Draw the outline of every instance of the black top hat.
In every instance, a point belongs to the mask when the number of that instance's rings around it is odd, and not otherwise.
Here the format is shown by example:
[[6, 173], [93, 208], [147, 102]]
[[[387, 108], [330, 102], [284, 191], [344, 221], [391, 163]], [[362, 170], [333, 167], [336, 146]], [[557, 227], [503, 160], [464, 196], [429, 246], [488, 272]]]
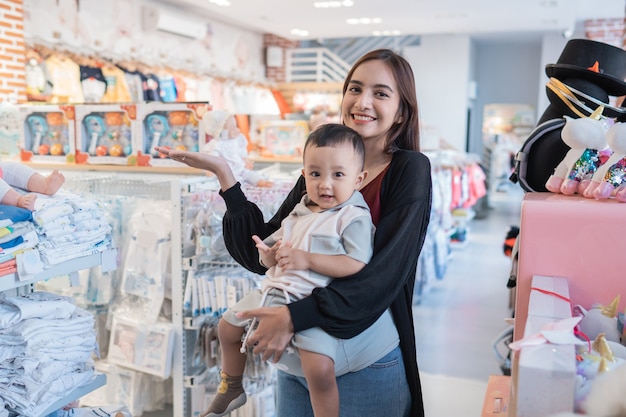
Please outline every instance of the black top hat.
[[626, 95], [626, 50], [604, 43], [587, 39], [571, 39], [566, 44], [556, 64], [546, 64], [546, 75], [561, 80], [568, 78], [582, 78], [593, 82], [604, 89], [610, 95], [617, 96]]

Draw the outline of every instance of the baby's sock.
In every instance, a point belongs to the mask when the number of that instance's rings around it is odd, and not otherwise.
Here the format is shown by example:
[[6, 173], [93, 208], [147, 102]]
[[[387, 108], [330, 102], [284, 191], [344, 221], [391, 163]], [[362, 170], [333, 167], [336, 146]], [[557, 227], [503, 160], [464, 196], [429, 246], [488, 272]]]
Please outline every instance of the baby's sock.
[[242, 385], [242, 376], [231, 377], [222, 371], [220, 372], [221, 382], [217, 391], [216, 395], [208, 408], [201, 417], [221, 417], [242, 406], [246, 401], [246, 395]]

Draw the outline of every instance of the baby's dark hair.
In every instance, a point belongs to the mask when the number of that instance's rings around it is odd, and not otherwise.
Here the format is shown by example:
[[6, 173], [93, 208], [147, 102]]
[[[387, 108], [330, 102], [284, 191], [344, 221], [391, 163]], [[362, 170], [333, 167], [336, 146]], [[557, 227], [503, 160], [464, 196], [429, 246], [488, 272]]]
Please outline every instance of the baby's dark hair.
[[345, 143], [351, 144], [355, 152], [361, 161], [361, 169], [363, 169], [364, 163], [365, 151], [362, 138], [359, 133], [351, 128], [341, 124], [329, 123], [320, 126], [311, 132], [308, 137], [304, 147], [304, 154], [309, 146], [322, 147], [331, 147]]

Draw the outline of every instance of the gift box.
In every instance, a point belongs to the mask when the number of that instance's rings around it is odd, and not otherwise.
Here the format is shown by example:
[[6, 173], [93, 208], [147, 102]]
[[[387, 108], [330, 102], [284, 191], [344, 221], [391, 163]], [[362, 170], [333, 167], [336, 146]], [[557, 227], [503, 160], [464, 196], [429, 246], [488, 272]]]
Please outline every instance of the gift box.
[[[513, 354], [511, 382], [511, 399], [510, 408], [512, 417], [535, 417], [546, 416], [559, 412], [571, 412], [574, 408], [576, 373], [575, 346], [571, 344], [544, 344], [523, 347]], [[527, 318], [525, 323], [524, 338], [539, 334], [546, 325], [564, 319], [572, 317], [568, 280], [563, 277], [537, 276], [532, 277], [530, 289]]]
[[24, 162], [65, 163], [75, 163], [76, 137], [76, 128], [75, 105], [45, 104], [47, 105], [27, 105], [20, 108], [21, 133], [20, 138], [20, 159]]
[[77, 133], [76, 144], [76, 163], [99, 164], [136, 165], [136, 154], [135, 143], [139, 134], [139, 123], [137, 117], [137, 104], [87, 104], [76, 106]]
[[186, 165], [159, 154], [154, 150], [155, 146], [161, 146], [173, 149], [198, 151], [200, 147], [200, 122], [204, 114], [211, 109], [209, 103], [173, 103], [150, 102], [142, 104], [139, 108], [139, 114], [140, 132], [137, 145], [138, 165], [143, 165], [141, 156], [148, 156], [145, 165], [178, 167]]
[[567, 279], [562, 277], [553, 277], [536, 275], [532, 277], [532, 283], [530, 291], [528, 311], [528, 316], [534, 316], [558, 319], [568, 318], [572, 316], [572, 310]]
[[[572, 412], [574, 408], [574, 401], [576, 385], [576, 371], [575, 346], [570, 344], [564, 345], [546, 343], [540, 345], [523, 347], [520, 351], [515, 353], [512, 367], [510, 412], [512, 417], [536, 417], [547, 416], [561, 412]], [[544, 326], [555, 321], [555, 318], [529, 315], [526, 324], [524, 335], [533, 335], [539, 333]]]

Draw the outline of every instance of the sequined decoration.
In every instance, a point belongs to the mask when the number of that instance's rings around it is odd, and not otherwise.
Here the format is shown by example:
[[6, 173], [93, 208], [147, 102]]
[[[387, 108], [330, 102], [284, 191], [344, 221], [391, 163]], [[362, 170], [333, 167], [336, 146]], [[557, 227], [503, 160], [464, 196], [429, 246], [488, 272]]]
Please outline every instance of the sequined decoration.
[[607, 182], [613, 185], [613, 187], [617, 187], [624, 183], [626, 176], [626, 158], [623, 158], [611, 166], [607, 171], [604, 178], [604, 182]]
[[573, 167], [568, 176], [569, 180], [581, 181], [585, 176], [594, 174], [600, 164], [600, 160], [598, 156], [598, 151], [594, 149], [586, 149], [582, 154], [580, 158], [576, 161]]

